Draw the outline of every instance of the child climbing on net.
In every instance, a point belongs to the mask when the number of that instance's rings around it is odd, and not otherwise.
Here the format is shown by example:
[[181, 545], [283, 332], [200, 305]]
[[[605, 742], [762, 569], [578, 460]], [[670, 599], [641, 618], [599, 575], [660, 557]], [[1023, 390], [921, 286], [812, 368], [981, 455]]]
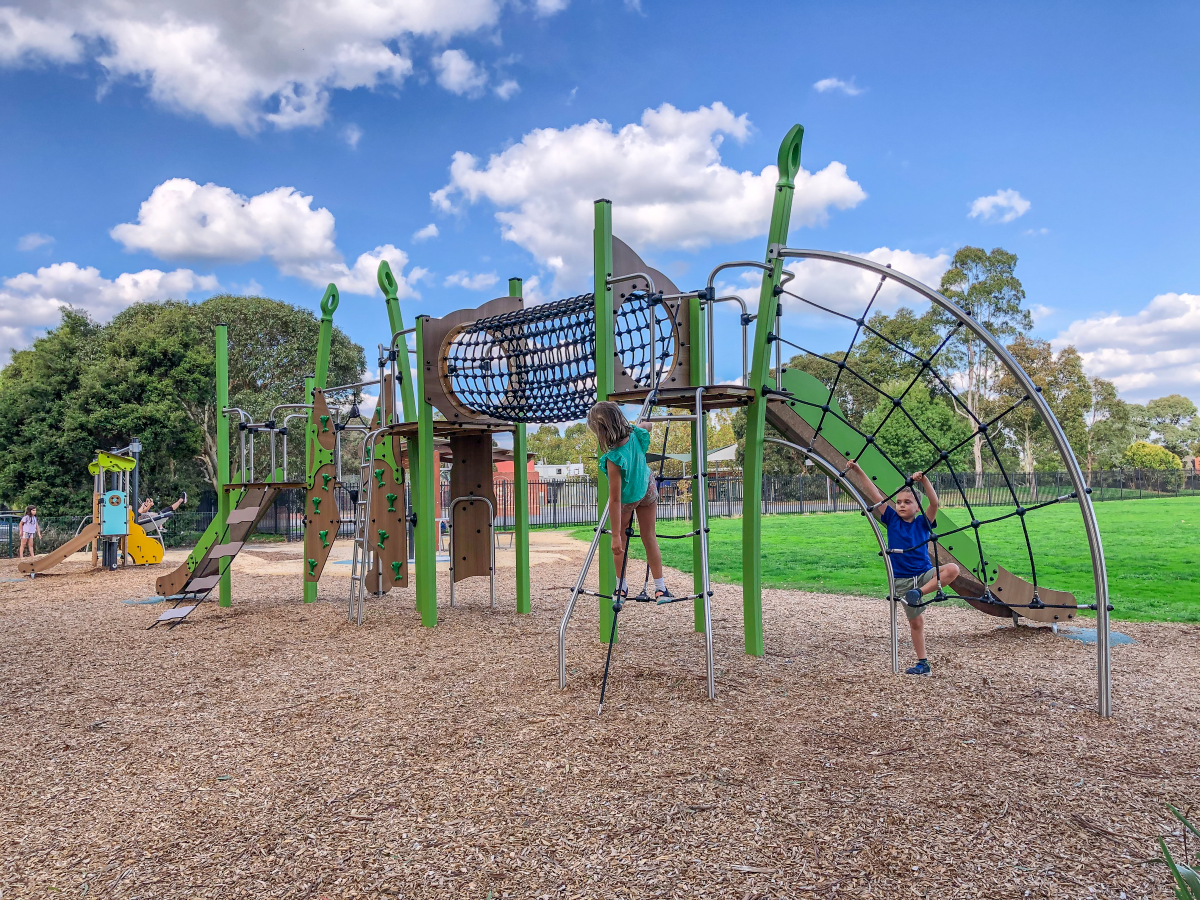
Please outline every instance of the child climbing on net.
[[931, 671], [926, 655], [923, 614], [925, 607], [924, 597], [952, 583], [960, 573], [957, 565], [949, 563], [932, 566], [928, 551], [928, 542], [932, 539], [939, 503], [936, 491], [925, 473], [917, 472], [912, 475], [912, 482], [921, 486], [928, 500], [923, 515], [915, 490], [911, 486], [902, 488], [890, 502], [856, 462], [850, 460], [846, 473], [859, 489], [875, 515], [886, 527], [896, 593], [903, 601], [917, 663], [906, 670], [906, 674], [928, 675]]
[[628, 585], [625, 576], [626, 532], [636, 515], [638, 528], [655, 585], [654, 599], [660, 604], [674, 599], [665, 585], [661, 556], [655, 532], [658, 494], [646, 458], [650, 437], [646, 429], [631, 426], [618, 405], [609, 401], [595, 403], [587, 415], [587, 425], [597, 438], [599, 453], [599, 465], [608, 478], [610, 499], [609, 504], [614, 562], [620, 581], [614, 594], [615, 598], [624, 599], [628, 594]]

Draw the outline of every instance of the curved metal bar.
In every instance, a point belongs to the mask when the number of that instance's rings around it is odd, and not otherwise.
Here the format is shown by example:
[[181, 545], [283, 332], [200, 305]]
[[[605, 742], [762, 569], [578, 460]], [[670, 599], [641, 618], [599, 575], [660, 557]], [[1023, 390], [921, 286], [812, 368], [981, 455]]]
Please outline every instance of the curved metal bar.
[[635, 272], [608, 279], [606, 283], [610, 286], [639, 277], [643, 278], [649, 283], [649, 293], [653, 294], [657, 293], [654, 281], [649, 274], [642, 272]]
[[752, 260], [744, 260], [742, 261], [733, 261], [720, 264], [711, 271], [706, 284], [708, 289], [713, 289], [715, 278], [718, 273], [726, 269], [740, 267], [750, 267], [757, 268], [764, 271], [773, 272], [773, 266]]
[[449, 525], [450, 585], [451, 589], [450, 606], [454, 607], [455, 595], [454, 564], [455, 555], [454, 538], [453, 511], [458, 504], [465, 502], [481, 501], [487, 504], [490, 513], [489, 540], [491, 553], [490, 558], [490, 605], [494, 610], [495, 604], [495, 508], [489, 499], [485, 497], [472, 495], [466, 495], [453, 499], [448, 509]]
[[996, 356], [1030, 398], [1046, 425], [1071, 477], [1080, 508], [1091, 557], [1096, 596], [1097, 628], [1097, 674], [1098, 714], [1103, 717], [1111, 717], [1111, 665], [1109, 641], [1108, 591], [1106, 569], [1101, 539], [1085, 477], [1062, 429], [1047, 402], [1026, 373], [1001, 343], [968, 314], [945, 296], [911, 277], [873, 261], [848, 254], [830, 251], [782, 248], [778, 252], [779, 258], [810, 259], [847, 264], [894, 280], [929, 300], [969, 328]]
[[740, 319], [742, 335], [742, 371], [741, 380], [743, 385], [747, 385], [748, 373], [747, 369], [748, 355], [748, 325], [751, 320], [748, 316], [748, 308], [742, 297], [735, 295], [730, 295], [715, 298], [711, 300], [703, 301], [707, 314], [707, 384], [715, 384], [715, 365], [714, 308], [715, 304], [725, 302], [735, 302], [739, 305], [742, 314]]
[[360, 382], [352, 383], [324, 388], [323, 391], [326, 394], [333, 393], [338, 391], [377, 385], [379, 382], [377, 379]]
[[311, 414], [299, 413], [291, 413], [284, 417], [283, 424], [283, 443], [282, 447], [283, 461], [283, 467], [282, 480], [287, 483], [287, 460], [288, 456], [287, 451], [287, 424], [290, 419], [298, 417], [307, 419]]
[[781, 444], [797, 451], [832, 478], [842, 490], [851, 496], [860, 507], [870, 523], [880, 547], [881, 556], [884, 560], [888, 582], [888, 592], [890, 612], [890, 637], [893, 674], [899, 674], [898, 636], [896, 606], [895, 578], [885, 538], [876, 518], [858, 489], [831, 464], [818, 454], [805, 447], [782, 439], [772, 438], [765, 438], [766, 441]]

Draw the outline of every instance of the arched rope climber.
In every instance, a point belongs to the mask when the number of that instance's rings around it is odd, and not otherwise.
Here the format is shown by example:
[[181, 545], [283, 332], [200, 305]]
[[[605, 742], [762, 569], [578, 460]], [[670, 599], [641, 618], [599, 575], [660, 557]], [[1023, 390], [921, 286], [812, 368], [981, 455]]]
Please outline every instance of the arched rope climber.
[[[473, 321], [448, 336], [444, 367], [447, 391], [469, 411], [513, 423], [554, 423], [584, 418], [596, 398], [596, 329], [594, 295], [586, 294]], [[656, 360], [660, 377], [672, 368], [679, 347], [671, 316], [665, 314], [660, 297], [644, 292], [631, 292], [615, 312], [614, 350], [622, 368], [638, 387], [649, 387], [653, 380], [652, 360]]]

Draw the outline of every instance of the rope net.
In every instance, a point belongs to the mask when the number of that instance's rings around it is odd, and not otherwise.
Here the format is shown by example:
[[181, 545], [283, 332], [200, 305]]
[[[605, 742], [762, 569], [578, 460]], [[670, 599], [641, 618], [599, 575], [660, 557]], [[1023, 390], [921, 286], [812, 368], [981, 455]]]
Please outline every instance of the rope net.
[[[1027, 517], [1038, 510], [1078, 497], [1075, 493], [1038, 499], [1035, 486], [1023, 485], [1009, 471], [1021, 435], [1044, 425], [1028, 395], [970, 405], [953, 388], [955, 355], [961, 356], [963, 341], [973, 336], [966, 325], [945, 315], [923, 344], [912, 335], [895, 340], [876, 327], [870, 315], [890, 277], [881, 276], [864, 308], [840, 296], [825, 306], [786, 288], [781, 291], [780, 312], [768, 340], [799, 352], [780, 368], [779, 389], [767, 391], [787, 403], [807, 421], [813, 432], [807, 448], [811, 451], [820, 437], [853, 463], [867, 458], [874, 469], [884, 472], [883, 482], [896, 485], [876, 506], [892, 501], [902, 491], [913, 488], [913, 471], [948, 473], [953, 495], [941, 498], [940, 510], [961, 506], [970, 523], [958, 527], [947, 517], [933, 524], [930, 544], [888, 547], [893, 561], [930, 546], [930, 559], [941, 583], [941, 569], [957, 555], [965, 564], [967, 594], [957, 593], [947, 584], [911, 606], [921, 606], [954, 598], [1003, 609], [1094, 609], [1096, 604], [1062, 605], [1040, 599], [1037, 563]], [[1000, 567], [993, 557], [1014, 546], [1013, 528], [988, 528], [1013, 519], [1019, 523], [1018, 545], [1028, 565], [1020, 564], [1033, 588], [1033, 599], [1025, 603], [1006, 602], [994, 590]], [[975, 475], [964, 458], [978, 438], [983, 465], [1001, 475], [1007, 497], [1003, 512], [989, 517], [973, 506], [968, 496], [968, 483]], [[835, 323], [852, 332], [845, 351], [819, 352], [782, 336], [783, 297], [791, 299], [803, 314], [805, 334], [821, 333]], [[931, 398], [942, 398], [960, 423], [957, 440], [935, 437], [920, 419]], [[901, 421], [911, 440], [907, 455], [910, 466], [901, 465], [879, 439], [891, 420]], [[881, 384], [868, 373], [871, 352], [891, 355], [905, 375]], [[788, 390], [789, 368], [810, 375], [790, 380], [810, 388], [801, 392]], [[925, 514], [925, 497], [913, 489], [921, 513]], [[874, 343], [867, 353], [856, 353], [866, 340]], [[887, 287], [908, 289], [895, 280]]]
[[[477, 414], [515, 423], [556, 423], [584, 418], [596, 399], [596, 332], [594, 295], [589, 293], [478, 320], [465, 326], [451, 336], [444, 361], [447, 391], [463, 406]], [[618, 362], [639, 387], [650, 387], [654, 380], [655, 362], [660, 377], [670, 369], [678, 344], [670, 317], [656, 298], [641, 291], [629, 294], [615, 313], [614, 348]]]

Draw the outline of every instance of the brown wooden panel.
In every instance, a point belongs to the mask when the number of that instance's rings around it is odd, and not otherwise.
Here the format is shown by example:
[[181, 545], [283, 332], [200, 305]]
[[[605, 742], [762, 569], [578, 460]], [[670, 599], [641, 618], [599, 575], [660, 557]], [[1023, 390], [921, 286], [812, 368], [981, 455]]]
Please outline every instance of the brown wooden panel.
[[313, 407], [310, 416], [310, 423], [316, 427], [317, 441], [324, 450], [332, 451], [335, 446], [336, 433], [334, 427], [336, 420], [329, 410], [323, 389], [314, 390]]
[[[403, 485], [396, 480], [394, 471], [389, 464], [377, 459], [372, 472], [372, 490], [367, 535], [375, 555], [375, 568], [368, 575], [367, 587], [373, 594], [386, 592], [396, 585], [408, 587], [407, 524], [405, 514]], [[390, 441], [395, 460], [401, 460], [401, 441], [396, 435], [386, 434], [380, 437], [379, 444]]]
[[[488, 576], [491, 572], [491, 515], [487, 504], [482, 502], [463, 502], [455, 506], [452, 512], [454, 568], [454, 582], [477, 575]], [[470, 496], [485, 498], [495, 507], [491, 434], [463, 435], [452, 436], [449, 441], [452, 460], [450, 479], [450, 500]]]
[[319, 580], [340, 526], [340, 513], [336, 502], [335, 489], [337, 482], [334, 464], [326, 464], [317, 469], [312, 488], [305, 493], [305, 512], [303, 520], [305, 548], [303, 564], [304, 582], [315, 583]]
[[[999, 566], [991, 589], [999, 600], [1018, 606], [1015, 611], [1020, 615], [1033, 621], [1048, 623], [1064, 622], [1075, 619], [1076, 610], [1056, 608], [1040, 609], [1030, 609], [1024, 606], [1032, 601], [1034, 594], [1034, 587], [1032, 583], [1013, 574]], [[1053, 590], [1038, 585], [1037, 594], [1041, 602], [1053, 607], [1065, 606], [1076, 607], [1077, 603], [1075, 596], [1068, 592]]]
[[[681, 386], [689, 383], [691, 371], [691, 344], [690, 321], [685, 300], [665, 300], [665, 306], [670, 310], [676, 342], [676, 353], [661, 381], [662, 386]], [[637, 253], [615, 235], [612, 240], [613, 254], [613, 278], [640, 272], [648, 274], [653, 281], [655, 289], [667, 295], [680, 293], [679, 289], [670, 278], [660, 271], [646, 264]], [[614, 284], [614, 316], [623, 301], [623, 296], [634, 290], [647, 290], [650, 286], [643, 280], [629, 280]], [[630, 374], [623, 369], [614, 373], [614, 388], [616, 392], [634, 390], [637, 386]], [[702, 382], [707, 375], [702, 371], [697, 374], [696, 380]], [[698, 363], [703, 355], [696, 355]]]

